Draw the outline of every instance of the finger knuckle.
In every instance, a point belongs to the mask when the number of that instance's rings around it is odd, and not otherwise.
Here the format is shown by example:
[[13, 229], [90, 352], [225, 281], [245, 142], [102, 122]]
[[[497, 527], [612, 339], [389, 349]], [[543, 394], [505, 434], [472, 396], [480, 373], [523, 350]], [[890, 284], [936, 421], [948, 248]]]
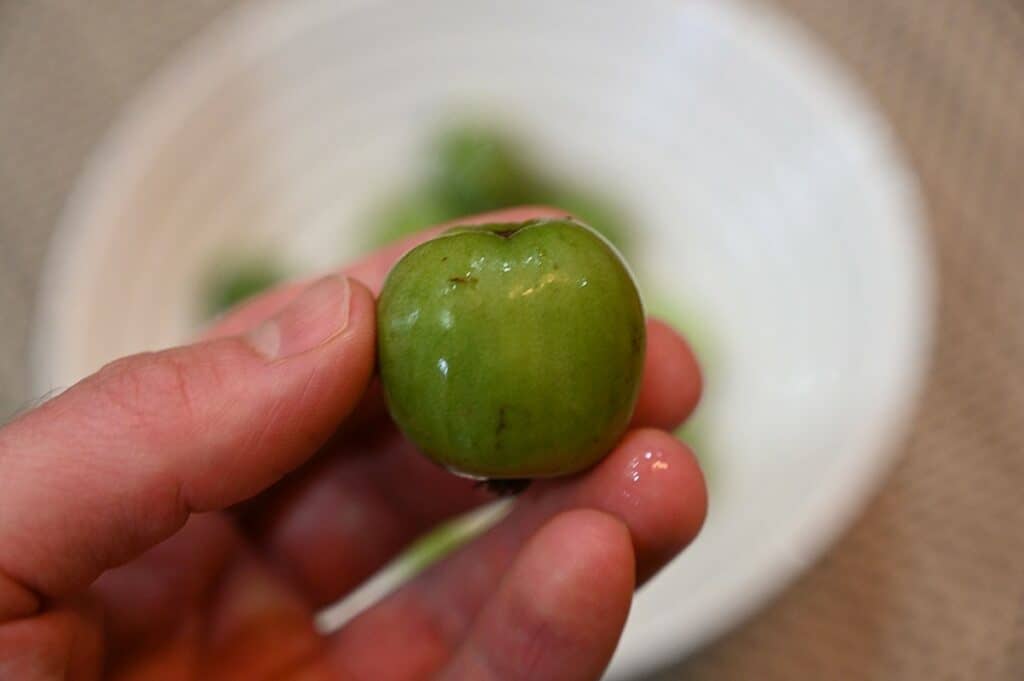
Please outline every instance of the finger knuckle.
[[97, 375], [97, 391], [106, 407], [112, 408], [133, 420], [139, 426], [146, 427], [172, 422], [180, 423], [182, 417], [191, 419], [196, 409], [198, 387], [204, 383], [205, 377], [199, 375], [203, 370], [203, 365], [189, 361], [178, 352], [170, 351], [158, 353], [147, 353], [119, 359], [105, 366]]

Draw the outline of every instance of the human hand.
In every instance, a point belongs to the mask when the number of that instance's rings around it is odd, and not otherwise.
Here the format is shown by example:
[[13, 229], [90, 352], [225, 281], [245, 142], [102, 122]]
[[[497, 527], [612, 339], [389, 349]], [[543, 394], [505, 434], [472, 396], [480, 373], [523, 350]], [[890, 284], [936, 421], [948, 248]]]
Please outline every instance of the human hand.
[[[320, 679], [592, 679], [600, 676], [616, 645], [635, 589], [693, 539], [706, 516], [706, 487], [691, 452], [667, 433], [688, 417], [700, 395], [700, 373], [686, 344], [665, 325], [650, 321], [643, 385], [631, 429], [605, 460], [579, 476], [534, 483], [499, 524], [330, 635], [315, 631], [314, 612], [349, 592], [432, 525], [489, 500], [474, 483], [452, 476], [424, 459], [389, 423], [374, 376], [374, 297], [396, 257], [435, 232], [430, 231], [374, 255], [338, 276], [277, 289], [240, 306], [194, 345], [120, 359], [0, 430], [0, 679]], [[515, 209], [486, 217], [509, 221], [551, 215], [547, 209]]]

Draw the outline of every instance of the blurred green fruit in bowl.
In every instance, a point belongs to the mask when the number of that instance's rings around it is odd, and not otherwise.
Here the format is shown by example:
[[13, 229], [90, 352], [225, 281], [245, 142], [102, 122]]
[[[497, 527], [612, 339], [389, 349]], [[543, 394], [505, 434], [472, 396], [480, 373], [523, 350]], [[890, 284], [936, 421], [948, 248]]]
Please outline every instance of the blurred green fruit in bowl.
[[538, 194], [535, 175], [520, 157], [517, 146], [495, 131], [482, 126], [468, 125], [450, 128], [435, 140], [427, 182], [432, 194], [438, 197], [457, 215], [470, 215], [535, 201]]
[[204, 316], [208, 318], [217, 316], [251, 297], [268, 289], [281, 282], [285, 277], [281, 267], [274, 263], [268, 258], [260, 258], [226, 260], [219, 262], [216, 268], [210, 272], [205, 283], [203, 296]]
[[581, 189], [548, 174], [529, 162], [522, 142], [490, 126], [478, 123], [465, 123], [446, 128], [434, 137], [428, 149], [425, 177], [404, 192], [393, 196], [372, 213], [366, 247], [373, 249], [429, 226], [472, 215], [522, 205], [546, 205], [563, 209], [600, 233], [626, 255], [630, 252], [630, 235], [626, 227], [627, 221], [616, 205], [601, 193]]

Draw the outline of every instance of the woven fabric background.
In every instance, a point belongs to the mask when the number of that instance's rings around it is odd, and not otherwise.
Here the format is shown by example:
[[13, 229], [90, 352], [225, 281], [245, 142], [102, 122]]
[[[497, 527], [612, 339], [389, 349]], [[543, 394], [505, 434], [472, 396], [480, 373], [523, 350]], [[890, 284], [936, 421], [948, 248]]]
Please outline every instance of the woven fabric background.
[[[845, 62], [889, 117], [924, 188], [940, 275], [940, 325], [935, 364], [912, 437], [894, 474], [860, 521], [809, 573], [745, 625], [656, 679], [797, 679], [1024, 679], [1024, 0], [775, 0]], [[88, 151], [135, 88], [172, 52], [233, 0], [182, 0], [140, 3], [129, 0], [0, 0], [0, 421], [29, 402], [25, 350], [37, 275], [50, 230]]]

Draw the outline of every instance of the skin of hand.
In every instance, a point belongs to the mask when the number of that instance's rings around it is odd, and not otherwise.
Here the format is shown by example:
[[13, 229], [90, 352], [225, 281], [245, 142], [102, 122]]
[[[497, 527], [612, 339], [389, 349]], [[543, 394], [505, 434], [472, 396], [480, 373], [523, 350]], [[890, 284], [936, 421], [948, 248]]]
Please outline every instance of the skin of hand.
[[[581, 475], [534, 483], [499, 524], [333, 633], [321, 636], [313, 627], [313, 613], [349, 592], [429, 527], [490, 499], [477, 485], [444, 472], [419, 455], [389, 422], [374, 374], [374, 296], [396, 258], [437, 231], [437, 227], [381, 251], [339, 274], [272, 290], [232, 311], [193, 345], [120, 359], [0, 429], [0, 679], [474, 679], [597, 679], [617, 646], [634, 590], [693, 540], [706, 518], [706, 485], [691, 451], [668, 434], [690, 414], [699, 399], [702, 381], [692, 351], [670, 327], [651, 319], [642, 389], [631, 429], [605, 460]], [[519, 208], [463, 222], [508, 221], [565, 214], [548, 208]]]

